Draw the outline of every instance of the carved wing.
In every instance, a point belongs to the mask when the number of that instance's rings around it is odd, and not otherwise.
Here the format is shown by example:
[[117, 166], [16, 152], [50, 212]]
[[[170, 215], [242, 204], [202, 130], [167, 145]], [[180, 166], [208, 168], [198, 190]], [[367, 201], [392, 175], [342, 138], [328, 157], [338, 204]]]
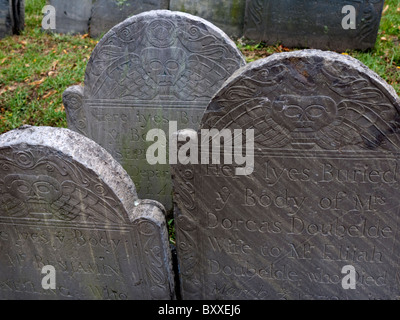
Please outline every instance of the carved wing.
[[202, 129], [255, 129], [255, 147], [279, 148], [291, 145], [295, 149], [310, 149], [316, 146], [326, 150], [334, 150], [350, 148], [355, 146], [365, 149], [399, 150], [400, 144], [398, 133], [400, 129], [400, 115], [388, 93], [375, 84], [366, 76], [352, 70], [347, 66], [339, 63], [335, 65], [311, 64], [304, 65], [298, 61], [293, 59], [289, 64], [251, 70], [254, 74], [240, 77], [221, 91], [210, 104], [203, 120]]
[[137, 54], [121, 51], [121, 48], [114, 46], [104, 46], [94, 60], [92, 70], [100, 70], [101, 72], [91, 88], [91, 93], [93, 98], [101, 94], [102, 97], [115, 97], [126, 98], [151, 99], [155, 97], [157, 93], [155, 83], [147, 74], [144, 68], [141, 59]]
[[375, 149], [379, 147], [386, 149], [393, 150], [400, 148], [400, 140], [397, 134], [400, 125], [398, 113], [394, 106], [390, 104], [382, 91], [375, 87], [365, 78], [350, 76], [334, 77], [327, 69], [321, 69], [328, 79], [332, 80], [330, 89], [344, 99], [338, 105], [338, 115], [335, 121], [320, 132], [323, 138], [319, 140], [319, 145], [324, 148], [329, 149], [341, 148], [350, 145], [357, 145], [362, 148], [367, 149]]
[[77, 219], [87, 222], [95, 223], [108, 221], [114, 223], [121, 223], [124, 218], [118, 213], [122, 211], [117, 202], [104, 195], [103, 187], [99, 184], [94, 189], [99, 192], [99, 195], [71, 181], [66, 181], [61, 184], [62, 188], [62, 196], [52, 203], [51, 204], [52, 212], [56, 218], [65, 221], [71, 221]]

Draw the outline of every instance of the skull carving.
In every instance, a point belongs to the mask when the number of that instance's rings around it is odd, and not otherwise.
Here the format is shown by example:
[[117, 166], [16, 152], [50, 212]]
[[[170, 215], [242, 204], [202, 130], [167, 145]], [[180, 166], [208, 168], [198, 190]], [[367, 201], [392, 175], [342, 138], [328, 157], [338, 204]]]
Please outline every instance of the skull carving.
[[315, 133], [332, 123], [335, 119], [337, 115], [337, 107], [335, 101], [329, 97], [319, 96], [303, 96], [283, 95], [276, 99], [273, 104], [271, 116], [275, 122], [292, 132]]
[[62, 189], [60, 183], [53, 178], [46, 176], [20, 175], [8, 175], [5, 179], [5, 183], [7, 192], [27, 205], [32, 213], [43, 213], [47, 214], [52, 212], [50, 205], [62, 196]]
[[176, 48], [149, 48], [143, 50], [141, 54], [142, 58], [142, 62], [148, 76], [159, 86], [174, 86], [177, 81], [183, 73], [186, 67], [187, 60], [186, 53], [182, 49]]
[[337, 119], [338, 111], [337, 105], [335, 101], [329, 97], [323, 96], [304, 96], [282, 95], [273, 102], [271, 110], [271, 118], [280, 126], [289, 130], [291, 137], [291, 145], [296, 149], [312, 149], [318, 142], [317, 133], [329, 125], [334, 124]]

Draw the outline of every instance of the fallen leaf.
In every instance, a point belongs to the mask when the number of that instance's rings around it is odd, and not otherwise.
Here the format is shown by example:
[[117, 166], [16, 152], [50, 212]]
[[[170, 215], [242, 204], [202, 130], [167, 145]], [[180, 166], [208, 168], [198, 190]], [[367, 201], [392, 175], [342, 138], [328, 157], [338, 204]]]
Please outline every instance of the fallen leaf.
[[52, 90], [50, 91], [45, 95], [41, 98], [45, 99], [57, 93], [57, 91], [56, 90]]
[[383, 10], [382, 14], [385, 14], [389, 8], [389, 5], [387, 5]]
[[90, 34], [84, 34], [84, 36], [83, 34], [81, 38], [84, 39], [90, 36], [88, 35]]
[[46, 79], [47, 78], [42, 78], [42, 79], [35, 81], [31, 83], [30, 84], [30, 85], [37, 86], [43, 83]]
[[17, 85], [13, 85], [11, 86], [7, 86], [1, 89], [0, 90], [0, 95], [4, 93], [4, 92], [11, 91], [15, 91], [13, 90], [17, 89]]
[[56, 70], [56, 68], [59, 62], [58, 60], [55, 60], [52, 65], [51, 70]]
[[66, 54], [68, 54], [67, 50], [64, 49], [63, 52]]

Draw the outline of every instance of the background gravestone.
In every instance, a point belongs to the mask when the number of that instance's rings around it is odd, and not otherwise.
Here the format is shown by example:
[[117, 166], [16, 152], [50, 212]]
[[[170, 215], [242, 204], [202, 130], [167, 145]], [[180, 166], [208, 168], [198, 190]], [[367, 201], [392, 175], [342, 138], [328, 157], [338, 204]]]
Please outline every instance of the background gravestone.
[[18, 34], [24, 29], [25, 15], [25, 9], [24, 0], [0, 0], [0, 39], [4, 37], [9, 35]]
[[[374, 47], [378, 32], [384, 0], [364, 0], [360, 1], [354, 0], [350, 1], [346, 0], [331, 1], [327, 0], [318, 1], [300, 0], [283, 0], [279, 1], [267, 0], [247, 0], [244, 32], [244, 36], [255, 41], [263, 41], [270, 45], [280, 43], [288, 47], [306, 47], [318, 49], [328, 49], [338, 51], [344, 51], [348, 49], [358, 49], [365, 50]], [[353, 5], [356, 10], [356, 29], [344, 30], [342, 26], [342, 21], [346, 15], [342, 13], [342, 8], [347, 5]]]
[[205, 1], [185, 0], [170, 0], [170, 9], [176, 11], [186, 12], [203, 18], [213, 23], [220, 28], [231, 37], [241, 37], [243, 34], [243, 28], [246, 2], [243, 0], [219, 0], [215, 1], [209, 0]]
[[89, 30], [89, 21], [91, 16], [92, 6], [93, 0], [48, 0], [47, 3], [55, 7], [56, 13], [56, 28], [54, 31], [58, 33], [71, 34], [87, 34]]
[[169, 212], [172, 208], [172, 185], [170, 176], [169, 165], [160, 165], [150, 166], [146, 158], [146, 150], [155, 142], [146, 142], [146, 135], [150, 129], [159, 128], [168, 134], [170, 121], [177, 121], [178, 129], [189, 128], [197, 128], [203, 113], [211, 98], [229, 76], [241, 66], [245, 64], [244, 58], [231, 40], [220, 30], [205, 20], [183, 13], [160, 10], [141, 14], [128, 19], [115, 27], [103, 37], [93, 52], [87, 67], [84, 88], [79, 86], [67, 89], [63, 96], [66, 109], [69, 128], [83, 134], [96, 141], [106, 149], [121, 163], [137, 186], [139, 197], [157, 200], [163, 204]]
[[[102, 299], [111, 300], [134, 299], [172, 299], [175, 295], [171, 262], [166, 224], [162, 206], [154, 201], [139, 200], [133, 183], [121, 166], [102, 148], [89, 139], [67, 129], [40, 127], [28, 127], [8, 132], [0, 137], [0, 299]], [[48, 265], [54, 266], [56, 273], [56, 289], [44, 290], [41, 285], [43, 277], [42, 268]]]
[[[299, 299], [398, 299], [400, 295], [399, 269], [400, 249], [399, 239], [400, 145], [400, 101], [393, 88], [355, 59], [334, 53], [315, 50], [306, 50], [291, 53], [277, 54], [244, 67], [228, 80], [210, 103], [202, 121], [201, 129], [253, 129], [255, 134], [255, 170], [250, 176], [235, 176], [236, 165], [173, 165], [175, 200], [179, 208], [176, 213], [176, 233], [183, 299]], [[354, 266], [356, 273], [356, 290], [344, 290], [342, 268], [348, 265]]]
[[97, 0], [93, 5], [92, 15], [90, 25], [90, 33], [91, 37], [99, 37], [103, 35], [113, 27], [127, 18], [134, 15], [147, 11], [161, 9], [168, 9], [169, 5], [169, 0], [128, 0], [119, 2], [114, 0]]

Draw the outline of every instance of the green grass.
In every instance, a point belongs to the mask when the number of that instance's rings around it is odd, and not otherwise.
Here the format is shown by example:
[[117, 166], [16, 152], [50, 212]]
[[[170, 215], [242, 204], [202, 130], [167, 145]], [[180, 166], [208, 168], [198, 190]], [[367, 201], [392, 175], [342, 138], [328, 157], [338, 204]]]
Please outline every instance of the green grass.
[[26, 24], [24, 32], [20, 35], [10, 37], [0, 40], [0, 134], [25, 124], [36, 125], [43, 125], [63, 127], [67, 126], [65, 113], [62, 103], [62, 93], [69, 86], [82, 83], [87, 62], [97, 41], [84, 36], [71, 36], [45, 33], [41, 31], [42, 9], [46, 2], [45, 0], [26, 0]]
[[[82, 36], [59, 35], [46, 33], [41, 31], [42, 11], [47, 0], [26, 0], [26, 26], [24, 31], [21, 35], [9, 37], [0, 40], [0, 134], [25, 124], [67, 127], [65, 112], [62, 102], [62, 93], [69, 86], [83, 83], [85, 70], [90, 55], [96, 44], [97, 40]], [[400, 93], [400, 4], [398, 0], [386, 0], [385, 6], [388, 6], [383, 16], [377, 42], [375, 48], [369, 52], [349, 51], [344, 53], [357, 58], [382, 77]], [[274, 53], [292, 50], [279, 45], [273, 46], [265, 46], [261, 44], [251, 45], [238, 41], [237, 44], [244, 54], [249, 62], [268, 56]]]

